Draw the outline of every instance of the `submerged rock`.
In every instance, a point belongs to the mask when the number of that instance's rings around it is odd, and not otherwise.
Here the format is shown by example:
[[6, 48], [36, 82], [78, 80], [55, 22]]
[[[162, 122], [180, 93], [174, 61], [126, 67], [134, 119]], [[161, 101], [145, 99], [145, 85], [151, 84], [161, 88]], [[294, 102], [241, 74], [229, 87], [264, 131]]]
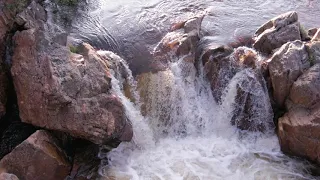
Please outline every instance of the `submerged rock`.
[[198, 60], [199, 57], [199, 63], [204, 65], [204, 75], [206, 76], [210, 83], [213, 96], [217, 102], [222, 104], [226, 95], [230, 92], [235, 91], [231, 124], [232, 124], [243, 130], [256, 131], [261, 131], [266, 132], [274, 128], [273, 119], [273, 114], [268, 93], [264, 79], [259, 69], [258, 55], [253, 50], [248, 48], [240, 47], [234, 50], [227, 46], [221, 46], [206, 42], [202, 39], [201, 42], [206, 44], [200, 44], [196, 56]]
[[279, 48], [280, 47], [284, 44], [290, 41], [299, 40], [301, 40], [301, 27], [299, 22], [298, 21], [298, 14], [295, 12], [289, 12], [284, 14], [283, 14], [274, 18], [263, 25], [257, 30], [255, 34], [256, 38], [255, 42], [253, 46], [253, 47], [259, 51], [264, 53], [269, 54], [275, 49]]
[[45, 131], [39, 130], [32, 135], [26, 140], [19, 145], [9, 154], [4, 157], [0, 162], [0, 167], [4, 172], [13, 173], [18, 177], [22, 179], [29, 180], [35, 180], [46, 179], [51, 180], [62, 179], [66, 178], [69, 173], [71, 166], [66, 157], [64, 153], [60, 148], [56, 139], [52, 135]]
[[[273, 120], [273, 112], [270, 101], [266, 84], [263, 78], [261, 73], [250, 69], [246, 69], [239, 72], [242, 76], [237, 84], [236, 88], [237, 88], [234, 107], [233, 115], [231, 121], [231, 123], [240, 129], [245, 130], [254, 131], [258, 131], [268, 133], [273, 132], [275, 126]], [[239, 77], [239, 74], [235, 75]]]
[[299, 41], [295, 41], [293, 42], [289, 42], [283, 45], [278, 51], [274, 53], [270, 60], [269, 65], [269, 71], [271, 79], [273, 91], [273, 95], [274, 99], [278, 106], [283, 107], [286, 99], [288, 96], [292, 85], [299, 76], [306, 70], [310, 67], [309, 55], [307, 48], [303, 42]]

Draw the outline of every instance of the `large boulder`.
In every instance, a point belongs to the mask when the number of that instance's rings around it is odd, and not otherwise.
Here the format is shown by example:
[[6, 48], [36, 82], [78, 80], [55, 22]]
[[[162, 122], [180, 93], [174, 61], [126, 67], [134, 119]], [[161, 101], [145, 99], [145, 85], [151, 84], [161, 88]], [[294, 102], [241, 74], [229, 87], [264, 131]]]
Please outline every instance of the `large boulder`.
[[75, 137], [86, 139], [98, 144], [103, 144], [110, 140], [117, 139], [125, 141], [131, 140], [132, 134], [131, 126], [126, 117], [124, 107], [117, 96], [111, 93], [111, 76], [108, 65], [109, 59], [99, 55], [89, 44], [83, 44], [78, 50], [81, 54], [71, 53], [68, 47], [63, 46], [58, 43], [54, 42], [52, 37], [48, 33], [44, 31], [44, 21], [41, 17], [37, 18], [36, 14], [43, 12], [38, 9], [43, 7], [32, 4], [26, 10], [31, 12], [19, 14], [19, 21], [25, 21], [24, 25], [27, 30], [16, 33], [13, 39], [15, 47], [12, 59], [12, 66], [11, 71], [17, 95], [21, 121], [49, 129], [65, 132]]
[[319, 102], [320, 98], [320, 64], [317, 64], [313, 66], [306, 72], [297, 79], [292, 86], [289, 97], [292, 102], [296, 105], [302, 106], [307, 108], [311, 108], [317, 104]]
[[289, 154], [307, 158], [320, 164], [320, 118], [319, 120], [320, 107], [318, 106], [311, 110], [304, 108], [295, 107], [293, 108], [281, 118], [279, 119], [278, 130], [278, 134], [281, 147], [282, 151]]
[[290, 41], [299, 40], [301, 40], [301, 27], [299, 22], [298, 21], [298, 14], [295, 12], [290, 12], [283, 14], [272, 19], [263, 25], [256, 31], [255, 36], [256, 38], [253, 47], [259, 51], [264, 53], [269, 54], [275, 49], [279, 48], [284, 44]]
[[320, 135], [319, 131], [320, 127], [320, 105], [319, 101], [320, 97], [320, 63], [313, 66], [296, 80], [292, 86], [289, 98], [286, 103], [288, 111], [283, 117], [279, 119], [278, 129], [278, 133], [282, 150], [287, 153], [307, 158], [320, 164]]
[[310, 64], [308, 51], [304, 43], [300, 41], [296, 41], [292, 42], [289, 42], [283, 45], [278, 51], [274, 53], [270, 60], [269, 65], [269, 71], [272, 84], [273, 92], [273, 96], [275, 101], [279, 107], [283, 107], [286, 99], [288, 96], [292, 85], [295, 81], [304, 71], [310, 67]]
[[153, 53], [152, 70], [154, 71], [165, 70], [170, 60], [176, 60], [183, 57], [188, 56], [194, 59], [194, 56], [197, 44], [200, 39], [200, 31], [201, 25], [204, 15], [200, 13], [200, 15], [191, 18], [185, 21], [176, 24], [172, 29], [172, 31], [165, 35], [162, 39], [154, 49], [152, 55]]
[[14, 174], [18, 177], [22, 179], [29, 180], [34, 180], [47, 179], [49, 180], [64, 179], [68, 176], [71, 166], [66, 157], [64, 152], [59, 148], [57, 140], [52, 135], [45, 131], [39, 130], [32, 135], [18, 146], [9, 154], [4, 157], [0, 162], [0, 169], [5, 172]]

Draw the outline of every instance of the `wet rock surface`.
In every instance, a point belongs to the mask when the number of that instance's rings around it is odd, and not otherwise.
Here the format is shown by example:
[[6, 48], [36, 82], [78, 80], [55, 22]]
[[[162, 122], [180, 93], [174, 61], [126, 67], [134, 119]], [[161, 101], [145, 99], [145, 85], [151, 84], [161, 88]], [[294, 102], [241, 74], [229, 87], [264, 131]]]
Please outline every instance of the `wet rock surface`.
[[[228, 93], [228, 89], [236, 88], [236, 92], [234, 106], [233, 115], [231, 119], [231, 123], [240, 129], [252, 131], [260, 131], [264, 132], [274, 129], [273, 118], [273, 113], [265, 81], [259, 68], [258, 56], [252, 49], [240, 47], [235, 49], [228, 46], [216, 45], [205, 39], [200, 41], [200, 45], [197, 50], [196, 56], [199, 60], [200, 66], [204, 66], [204, 75], [206, 76], [210, 83], [213, 96], [218, 103], [222, 103], [224, 96]], [[235, 87], [228, 87], [231, 81], [236, 81]]]

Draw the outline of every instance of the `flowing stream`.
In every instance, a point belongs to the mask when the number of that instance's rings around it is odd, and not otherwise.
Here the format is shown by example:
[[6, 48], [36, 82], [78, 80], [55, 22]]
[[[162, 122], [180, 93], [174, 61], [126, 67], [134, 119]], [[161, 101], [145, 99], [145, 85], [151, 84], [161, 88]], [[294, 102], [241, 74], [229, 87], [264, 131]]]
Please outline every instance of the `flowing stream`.
[[[134, 103], [125, 97], [122, 90], [122, 81], [119, 74], [115, 71], [112, 83], [114, 92], [120, 97], [126, 108], [128, 117], [132, 122], [134, 129], [134, 137], [132, 142], [123, 143], [117, 148], [108, 153], [100, 152], [100, 156], [104, 161], [99, 173], [108, 179], [130, 180], [146, 179], [155, 180], [201, 180], [210, 180], [219, 179], [223, 180], [248, 179], [262, 180], [269, 179], [312, 179], [307, 169], [310, 165], [306, 162], [299, 161], [285, 156], [280, 150], [277, 137], [270, 128], [270, 133], [263, 134], [257, 133], [244, 133], [238, 130], [230, 124], [230, 117], [232, 112], [236, 90], [236, 84], [242, 80], [242, 70], [231, 80], [220, 105], [214, 101], [208, 84], [201, 74], [197, 75], [194, 65], [181, 59], [175, 59], [170, 65], [170, 69], [164, 73], [160, 72], [149, 77], [151, 82], [148, 87], [148, 91], [151, 101], [148, 115], [142, 116], [140, 112], [139, 103]], [[127, 72], [131, 73], [130, 69], [125, 65]], [[264, 113], [257, 116], [264, 117]]]
[[[74, 38], [86, 41], [101, 49], [114, 51], [126, 60], [126, 62], [119, 57], [115, 58], [125, 67], [132, 93], [137, 101], [133, 102], [123, 94], [123, 80], [118, 71], [113, 72], [112, 89], [121, 99], [126, 109], [126, 113], [133, 125], [134, 137], [131, 142], [121, 143], [119, 147], [106, 154], [102, 150], [99, 155], [102, 159], [100, 174], [107, 179], [132, 180], [224, 180], [311, 179], [318, 178], [311, 176], [308, 170], [311, 165], [307, 162], [291, 158], [283, 154], [280, 149], [277, 137], [271, 128], [266, 134], [242, 132], [230, 124], [230, 119], [233, 111], [236, 93], [236, 85], [243, 80], [243, 71], [238, 72], [231, 80], [224, 93], [220, 104], [216, 103], [208, 83], [202, 74], [202, 66], [199, 74], [192, 63], [186, 62], [182, 59], [171, 59], [168, 71], [148, 75], [148, 86], [144, 90], [148, 97], [148, 105], [145, 109], [145, 116], [140, 110], [142, 106], [134, 76], [145, 71], [142, 64], [148, 61], [150, 52], [154, 46], [169, 29], [172, 23], [201, 11], [207, 11], [201, 30], [203, 35], [211, 35], [214, 42], [225, 43], [231, 42], [241, 36], [252, 35], [259, 26], [271, 18], [284, 12], [294, 10], [299, 13], [300, 21], [307, 28], [320, 26], [320, 5], [319, 0], [294, 0], [290, 1], [280, 0], [219, 0], [215, 1], [201, 0], [125, 0], [111, 1], [101, 0], [99, 1], [88, 1], [91, 7], [82, 13], [82, 17], [74, 22], [72, 33]], [[256, 114], [257, 119], [267, 114]]]

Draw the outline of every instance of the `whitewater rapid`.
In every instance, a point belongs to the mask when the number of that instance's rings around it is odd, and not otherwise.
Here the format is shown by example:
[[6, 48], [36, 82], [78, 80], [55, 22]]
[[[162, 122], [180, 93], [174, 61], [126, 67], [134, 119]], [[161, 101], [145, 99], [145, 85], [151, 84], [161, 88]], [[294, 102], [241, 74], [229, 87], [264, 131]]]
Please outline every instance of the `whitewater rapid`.
[[[238, 130], [230, 123], [236, 91], [236, 85], [241, 76], [237, 75], [230, 82], [224, 93], [223, 101], [220, 105], [214, 101], [208, 82], [204, 79], [200, 66], [200, 73], [197, 73], [193, 63], [186, 62], [182, 59], [171, 59], [170, 68], [165, 73], [161, 72], [150, 76], [152, 82], [148, 87], [148, 91], [152, 100], [147, 115], [143, 116], [140, 111], [141, 102], [132, 102], [123, 94], [123, 79], [117, 71], [113, 72], [112, 84], [114, 93], [118, 95], [125, 106], [127, 116], [131, 120], [134, 131], [133, 141], [126, 143], [122, 143], [115, 149], [108, 153], [101, 152], [99, 156], [103, 159], [100, 170], [101, 175], [111, 180], [239, 180], [296, 179], [312, 179], [307, 169], [311, 166], [307, 162], [299, 161], [284, 155], [280, 150], [278, 139], [271, 128], [268, 134], [250, 133]], [[138, 90], [128, 66], [125, 61], [118, 57], [119, 61], [125, 69], [131, 80], [132, 85], [131, 91]], [[163, 117], [169, 118], [168, 123], [163, 123]], [[134, 94], [139, 97], [139, 92]]]

